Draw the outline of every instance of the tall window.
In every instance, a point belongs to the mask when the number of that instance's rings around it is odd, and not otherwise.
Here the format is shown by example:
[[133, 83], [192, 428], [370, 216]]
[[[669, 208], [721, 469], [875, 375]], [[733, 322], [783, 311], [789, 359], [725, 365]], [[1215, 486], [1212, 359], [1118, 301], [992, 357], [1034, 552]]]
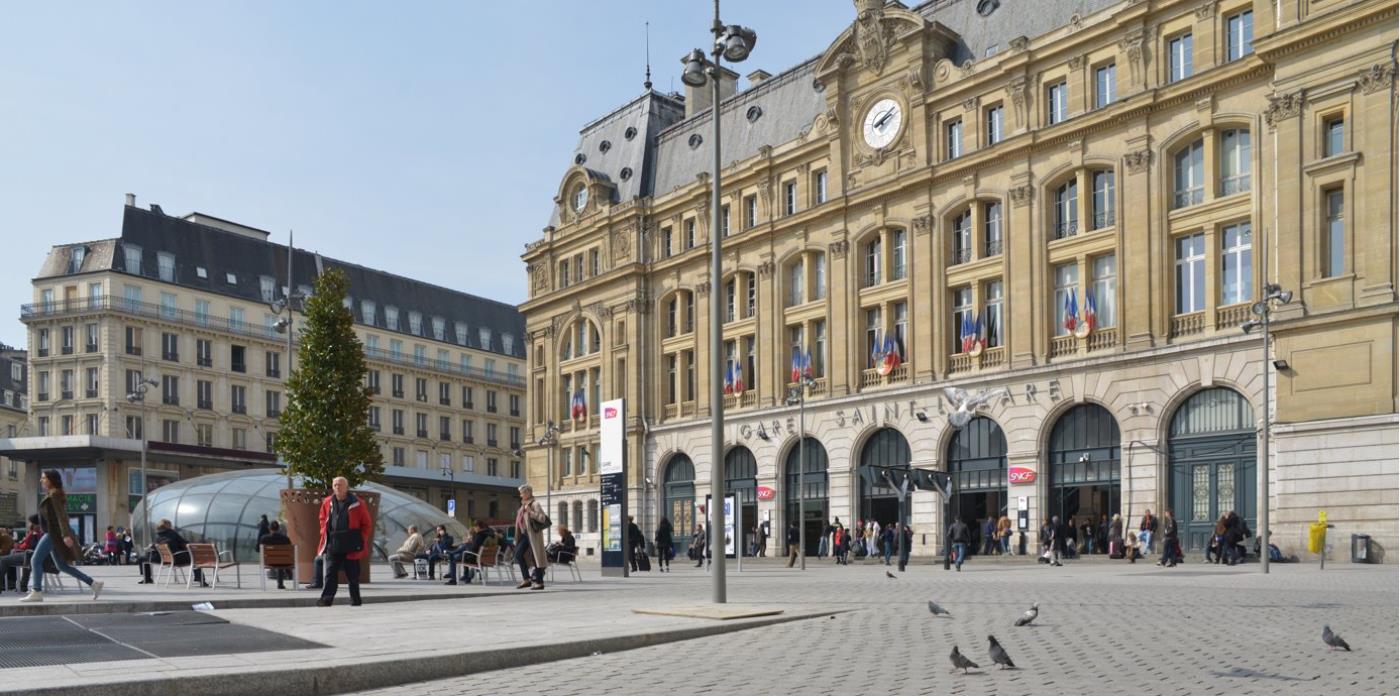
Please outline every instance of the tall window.
[[138, 246], [122, 243], [125, 269], [127, 273], [134, 275], [141, 275], [142, 257], [142, 249]]
[[730, 208], [728, 204], [721, 205], [720, 224], [720, 235], [722, 238], [728, 236], [730, 232]]
[[678, 391], [679, 363], [678, 354], [674, 354], [667, 355], [667, 404], [674, 404], [678, 402]]
[[[1092, 263], [1093, 293], [1095, 312], [1095, 320], [1098, 327], [1108, 328], [1116, 326], [1116, 256], [1112, 253], [1095, 258]], [[1087, 297], [1085, 306], [1087, 310]]]
[[889, 281], [903, 280], [906, 276], [907, 265], [906, 236], [904, 229], [897, 229], [889, 232], [890, 250], [890, 260]]
[[811, 255], [811, 264], [814, 277], [812, 299], [817, 300], [825, 299], [826, 295], [826, 277], [825, 254], [820, 252]]
[[945, 126], [947, 159], [954, 159], [961, 156], [962, 152], [963, 126], [962, 119], [958, 119], [951, 122]]
[[[671, 337], [678, 335], [679, 331], [678, 317], [680, 298], [679, 293], [670, 299], [667, 303], [667, 316], [666, 325], [667, 329], [666, 336]], [[565, 350], [569, 348], [566, 345]], [[565, 358], [567, 359], [567, 352]]]
[[688, 218], [683, 223], [684, 248], [687, 250], [694, 248], [696, 241], [696, 218]]
[[1252, 232], [1251, 223], [1247, 221], [1225, 227], [1221, 235], [1221, 258], [1222, 262], [1221, 283], [1221, 305], [1227, 305], [1246, 302], [1252, 300]]
[[1097, 171], [1092, 174], [1093, 185], [1092, 212], [1094, 230], [1113, 226], [1115, 222], [1115, 176], [1113, 171]]
[[733, 322], [737, 317], [737, 276], [731, 278], [726, 282], [725, 291], [725, 301], [726, 311], [725, 318], [726, 322]]
[[952, 324], [950, 334], [953, 354], [964, 352], [962, 338], [965, 329], [973, 319], [974, 312], [972, 287], [963, 287], [952, 290]]
[[800, 257], [788, 267], [788, 306], [795, 306], [805, 303], [805, 286], [806, 282], [805, 265], [805, 260]]
[[865, 244], [865, 286], [873, 286], [881, 283], [882, 259], [882, 247], [881, 240], [878, 235]]
[[1326, 191], [1326, 229], [1324, 241], [1323, 277], [1333, 277], [1341, 275], [1344, 271], [1345, 238], [1344, 195], [1341, 188]]
[[745, 285], [746, 297], [744, 317], [753, 317], [756, 313], [757, 285], [755, 275], [746, 273], [742, 275]]
[[1176, 314], [1186, 314], [1202, 311], [1205, 305], [1205, 255], [1204, 234], [1199, 233], [1176, 238]]
[[797, 190], [795, 181], [788, 181], [783, 183], [784, 215], [795, 215], [797, 202]]
[[[673, 232], [670, 226], [662, 227], [661, 236], [661, 257], [668, 258], [673, 254]], [[567, 263], [562, 264], [561, 272], [563, 276], [562, 285], [568, 286], [568, 277], [567, 279], [568, 268]]]
[[813, 343], [811, 350], [811, 369], [814, 377], [821, 377], [825, 374], [824, 369], [826, 350], [826, 320], [815, 320], [812, 325]]
[[968, 263], [972, 258], [972, 213], [970, 209], [957, 216], [954, 220], [952, 233], [953, 255], [954, 264]]
[[1178, 208], [1201, 203], [1204, 199], [1204, 179], [1203, 142], [1198, 140], [1179, 151], [1175, 156], [1174, 187], [1174, 208]]
[[743, 378], [745, 390], [752, 390], [756, 392], [758, 388], [759, 376], [757, 369], [756, 347], [757, 345], [755, 336], [751, 335], [744, 338], [744, 344], [745, 348], [744, 357], [745, 362]]
[[1253, 52], [1252, 42], [1253, 38], [1253, 17], [1252, 10], [1247, 10], [1238, 14], [1228, 17], [1225, 22], [1227, 37], [1227, 61], [1237, 60]]
[[1002, 204], [998, 202], [984, 203], [984, 232], [985, 256], [995, 256], [1001, 254], [1003, 246], [1002, 225]]
[[1054, 239], [1061, 239], [1076, 235], [1078, 222], [1077, 179], [1071, 178], [1058, 188], [1055, 193], [1054, 210], [1055, 220]]
[[801, 355], [803, 351], [807, 349], [807, 345], [805, 339], [805, 329], [803, 324], [799, 324], [788, 327], [789, 337], [789, 355]]
[[758, 224], [757, 207], [757, 198], [753, 195], [743, 198], [745, 213], [745, 229], [754, 227]]
[[1072, 295], [1078, 300], [1079, 272], [1078, 263], [1071, 262], [1055, 266], [1054, 271], [1054, 313], [1055, 318], [1054, 335], [1059, 336], [1070, 335], [1070, 330], [1067, 326], [1069, 317], [1068, 310], [1069, 299]]
[[873, 356], [877, 347], [877, 341], [884, 342], [881, 335], [882, 325], [882, 315], [880, 307], [866, 308], [866, 330], [865, 353], [868, 368], [873, 368], [877, 366]]
[[1062, 82], [1049, 86], [1047, 94], [1047, 108], [1048, 124], [1056, 124], [1065, 120], [1067, 116], [1068, 96], [1067, 82]]
[[1220, 156], [1221, 168], [1221, 195], [1229, 195], [1249, 190], [1251, 182], [1251, 149], [1250, 131], [1243, 129], [1230, 129], [1222, 132], [1220, 136], [1221, 152]]
[[166, 252], [158, 252], [157, 257], [159, 279], [165, 282], [174, 282], [175, 268], [175, 259], [174, 255]]
[[1004, 107], [1000, 104], [987, 108], [985, 117], [986, 137], [988, 145], [992, 145], [1000, 142], [1004, 137]]
[[686, 387], [684, 392], [686, 400], [693, 401], [696, 399], [696, 382], [695, 355], [694, 351], [682, 351], [682, 357], [685, 367], [685, 379]]
[[1324, 123], [1323, 157], [1329, 157], [1337, 155], [1345, 151], [1344, 141], [1345, 123], [1343, 117], [1339, 116], [1328, 120]]
[[1116, 99], [1116, 64], [1111, 63], [1095, 68], [1095, 108], [1103, 108], [1113, 103]]
[[813, 175], [813, 200], [815, 205], [819, 205], [827, 201], [827, 171], [824, 169], [819, 169]]
[[987, 282], [985, 289], [985, 308], [983, 314], [983, 324], [986, 347], [993, 348], [1003, 345], [1003, 316], [1004, 286], [1001, 280]]
[[161, 317], [168, 319], [174, 319], [178, 315], [177, 302], [176, 294], [166, 292], [160, 292]]
[[385, 306], [384, 310], [386, 322], [385, 323], [386, 328], [393, 331], [399, 331], [399, 311], [397, 307], [391, 306]]
[[1189, 32], [1168, 40], [1168, 56], [1169, 63], [1168, 82], [1175, 82], [1191, 76], [1193, 71], [1192, 42], [1192, 36]]
[[907, 344], [908, 310], [907, 302], [901, 301], [892, 305], [894, 339], [897, 348], [902, 359], [908, 359]]

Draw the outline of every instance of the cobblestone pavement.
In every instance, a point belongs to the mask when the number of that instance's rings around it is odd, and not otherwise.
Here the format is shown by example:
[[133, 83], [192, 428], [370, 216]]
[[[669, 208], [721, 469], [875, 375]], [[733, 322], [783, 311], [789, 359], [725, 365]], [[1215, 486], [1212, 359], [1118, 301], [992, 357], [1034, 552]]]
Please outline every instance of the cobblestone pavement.
[[[1276, 565], [1267, 577], [1254, 566], [1229, 567], [1187, 564], [1168, 570], [1145, 564], [1086, 562], [1060, 567], [974, 562], [959, 573], [918, 565], [894, 580], [886, 579], [883, 566], [810, 566], [804, 574], [769, 565], [730, 576], [729, 600], [773, 605], [840, 606], [846, 613], [719, 636], [363, 693], [494, 694], [529, 691], [556, 694], [1015, 694], [1297, 694], [1338, 696], [1398, 693], [1400, 686], [1397, 572], [1394, 567]], [[630, 579], [622, 590], [635, 606], [662, 606], [684, 600], [703, 603], [709, 599], [709, 580], [703, 573], [687, 568], [673, 574]], [[1019, 667], [1013, 670], [988, 669], [987, 634], [995, 634]], [[984, 667], [969, 674], [950, 674], [949, 652], [954, 644]], [[1355, 652], [1329, 652], [1320, 637], [1324, 623], [1349, 641]], [[1033, 600], [1041, 603], [1040, 617], [1030, 628], [1011, 625]], [[931, 617], [925, 606], [931, 597], [950, 610], [954, 617]], [[574, 601], [591, 602], [583, 592]]]

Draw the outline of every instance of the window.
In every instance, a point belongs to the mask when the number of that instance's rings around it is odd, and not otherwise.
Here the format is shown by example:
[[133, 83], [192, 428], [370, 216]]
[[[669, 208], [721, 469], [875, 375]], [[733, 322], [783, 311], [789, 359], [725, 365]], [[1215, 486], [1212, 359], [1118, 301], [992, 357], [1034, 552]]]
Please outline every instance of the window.
[[1055, 318], [1054, 335], [1059, 336], [1070, 335], [1073, 329], [1070, 321], [1069, 304], [1072, 297], [1077, 305], [1077, 291], [1079, 283], [1079, 268], [1076, 262], [1057, 265], [1054, 269], [1054, 304]]
[[1220, 155], [1221, 169], [1221, 195], [1228, 195], [1248, 191], [1251, 186], [1251, 148], [1250, 131], [1242, 129], [1230, 129], [1222, 132], [1220, 136], [1221, 151]]
[[1253, 52], [1252, 42], [1253, 38], [1253, 17], [1252, 10], [1247, 10], [1238, 14], [1228, 17], [1225, 22], [1227, 38], [1227, 61], [1237, 60]]
[[498, 446], [497, 431], [498, 433], [498, 424], [494, 423], [487, 423], [486, 427], [487, 445], [489, 447], [494, 447]]
[[[126, 416], [125, 421], [125, 431], [129, 439], [144, 439], [143, 417], [139, 416]], [[41, 434], [43, 434], [45, 429], [44, 427], [46, 419], [41, 419]]]
[[241, 414], [247, 414], [246, 390], [246, 386], [236, 385], [230, 386], [231, 406], [232, 413]]
[[792, 215], [796, 213], [797, 209], [797, 187], [795, 181], [787, 181], [782, 184], [783, 194], [784, 215]]
[[231, 358], [231, 369], [236, 372], [246, 373], [247, 369], [245, 355], [246, 357], [246, 347], [238, 345], [233, 345], [230, 352]]
[[445, 341], [445, 320], [441, 317], [432, 317], [431, 322], [433, 338], [438, 341]]
[[666, 355], [667, 363], [667, 404], [674, 404], [678, 402], [679, 396], [678, 397], [679, 385], [678, 379], [679, 373], [679, 359], [678, 354], [672, 354]]
[[371, 300], [361, 300], [361, 322], [369, 327], [375, 325], [376, 315], [376, 303]]
[[86, 253], [86, 247], [80, 246], [70, 247], [69, 273], [74, 274], [80, 272]]
[[422, 402], [426, 402], [428, 399], [428, 390], [427, 386], [428, 382], [425, 378], [415, 378], [415, 400]]
[[269, 418], [280, 418], [281, 410], [281, 393], [276, 391], [265, 391], [265, 415]]
[[61, 329], [61, 353], [68, 356], [74, 352], [75, 338], [75, 327], [71, 326], [63, 326]]
[[952, 290], [952, 330], [950, 334], [953, 353], [962, 353], [966, 351], [963, 339], [968, 326], [970, 326], [974, 316], [973, 296], [972, 287], [963, 287]]
[[426, 470], [428, 465], [428, 452], [425, 450], [416, 450], [415, 467], [421, 470]]
[[685, 390], [686, 400], [691, 401], [697, 399], [696, 386], [696, 372], [695, 355], [694, 351], [683, 351], [682, 354], [685, 366], [685, 380], [686, 386]]
[[473, 397], [474, 391], [473, 387], [469, 386], [463, 386], [461, 390], [462, 408], [466, 409], [470, 409], [474, 408], [474, 401]]
[[945, 143], [947, 159], [956, 159], [962, 155], [963, 123], [961, 119], [957, 119], [945, 125]]
[[[683, 249], [688, 250], [694, 248], [696, 243], [696, 218], [687, 218], [682, 223], [683, 232], [682, 237]], [[582, 279], [580, 267], [579, 279]]]
[[986, 141], [988, 145], [993, 145], [1000, 142], [1004, 139], [1004, 106], [999, 104], [986, 108], [985, 115]]
[[38, 434], [41, 436], [46, 436], [50, 434], [50, 430], [49, 425], [50, 421], [50, 417], [46, 416], [40, 416], [38, 419]]
[[827, 201], [827, 169], [820, 169], [812, 174], [812, 187], [813, 185], [812, 197], [814, 205], [820, 205]]
[[952, 230], [952, 261], [953, 265], [966, 263], [972, 259], [972, 212], [969, 208], [954, 219]]
[[[492, 330], [488, 327], [478, 327], [478, 348], [485, 350], [492, 350]], [[491, 371], [489, 367], [491, 361], [487, 360], [488, 364], [487, 373], [489, 374]]]
[[[85, 424], [84, 433], [91, 435], [98, 435], [99, 423], [99, 418], [98, 414], [87, 414], [85, 417]], [[12, 463], [12, 473], [16, 473], [10, 478], [17, 478], [17, 472]]]
[[[142, 328], [129, 326], [125, 328], [125, 354], [138, 356], [142, 355], [143, 333]], [[41, 350], [45, 350], [47, 346], [41, 343]], [[46, 334], [42, 334], [40, 338], [46, 338]]]
[[597, 499], [591, 499], [587, 501], [588, 510], [587, 531], [590, 533], [596, 533], [599, 519], [598, 508], [599, 504]]
[[[678, 308], [680, 301], [680, 295], [676, 294], [667, 303], [666, 336], [671, 337], [677, 336], [679, 332], [678, 315]], [[570, 348], [566, 343], [565, 348], [565, 360], [568, 357], [567, 352]]]
[[[1116, 256], [1112, 253], [1092, 259], [1093, 303], [1096, 326], [1104, 328], [1116, 327]], [[1086, 311], [1088, 307], [1088, 298], [1086, 298]]]
[[486, 390], [486, 408], [487, 412], [493, 413], [497, 412], [497, 392], [493, 390]]
[[743, 198], [745, 214], [745, 229], [754, 227], [758, 224], [757, 203], [757, 196], [750, 195]]
[[796, 306], [804, 303], [805, 277], [805, 267], [804, 260], [800, 257], [788, 267], [788, 306]]
[[1221, 258], [1222, 262], [1221, 283], [1221, 305], [1228, 305], [1249, 302], [1252, 298], [1252, 231], [1250, 222], [1247, 221], [1227, 226], [1221, 231]]
[[1047, 94], [1047, 120], [1050, 125], [1056, 124], [1065, 120], [1067, 116], [1068, 98], [1068, 91], [1067, 82], [1062, 82], [1049, 86]]
[[174, 282], [175, 268], [175, 258], [173, 254], [162, 252], [157, 253], [158, 271], [160, 280], [166, 282]]
[[62, 399], [71, 400], [74, 395], [74, 371], [70, 369], [63, 369], [60, 374], [60, 395]]
[[88, 295], [89, 307], [93, 309], [101, 308], [103, 304], [104, 291], [102, 282], [93, 282], [88, 284]]
[[1003, 316], [1004, 288], [1002, 280], [988, 281], [985, 287], [985, 308], [983, 314], [983, 325], [985, 342], [985, 347], [994, 348], [1003, 345]]
[[1168, 82], [1175, 82], [1191, 76], [1193, 71], [1192, 36], [1189, 32], [1170, 39], [1168, 43]]
[[227, 284], [232, 285], [237, 285], [238, 280], [236, 274], [232, 272], [228, 272], [226, 275], [226, 280]]
[[177, 301], [176, 296], [172, 293], [160, 292], [160, 311], [162, 318], [169, 319], [174, 319], [178, 316]]
[[1093, 229], [1100, 229], [1115, 226], [1115, 174], [1111, 171], [1097, 171], [1092, 174], [1093, 191], [1092, 196], [1092, 215]]
[[131, 244], [123, 243], [123, 252], [125, 269], [127, 273], [135, 275], [141, 275], [142, 257], [142, 248]]
[[402, 359], [403, 349], [403, 341], [399, 339], [390, 339], [390, 346], [389, 351], [391, 359], [396, 361]]
[[1344, 273], [1345, 238], [1344, 195], [1341, 188], [1325, 191], [1326, 211], [1326, 226], [1323, 249], [1322, 277], [1335, 277]]
[[[574, 277], [576, 283], [584, 281], [584, 271], [583, 256], [580, 254], [573, 257]], [[693, 233], [692, 238], [689, 246], [693, 246]]]
[[196, 357], [197, 365], [201, 367], [212, 367], [212, 340], [208, 339], [197, 339], [197, 348]]
[[439, 382], [439, 401], [440, 405], [449, 406], [451, 403], [451, 385], [446, 382]]
[[392, 465], [395, 466], [401, 467], [405, 466], [405, 449], [402, 447], [392, 447], [391, 456]]
[[720, 226], [721, 237], [728, 237], [730, 230], [730, 208], [728, 204], [721, 205]]
[[408, 312], [409, 328], [410, 333], [416, 336], [422, 336], [422, 316], [420, 312], [414, 311]]
[[265, 351], [265, 373], [268, 378], [280, 378], [280, 353], [276, 351]]
[[197, 408], [203, 410], [212, 410], [213, 406], [212, 401], [212, 393], [213, 385], [212, 381], [206, 380], [197, 380]]
[[1095, 108], [1103, 108], [1113, 103], [1116, 99], [1116, 64], [1111, 63], [1095, 68]]
[[[473, 456], [464, 454], [462, 457], [462, 469], [464, 472], [473, 473], [475, 472], [475, 461]], [[468, 500], [469, 509], [473, 501]], [[467, 515], [471, 516], [471, 511], [469, 510]]]
[[470, 444], [474, 443], [474, 421], [467, 419], [462, 419], [461, 426], [462, 438], [464, 443]]
[[[590, 276], [597, 276], [601, 274], [600, 257], [599, 250], [595, 248], [588, 251], [589, 265]], [[442, 340], [440, 336], [438, 340]]]
[[732, 277], [726, 282], [725, 291], [725, 322], [731, 322], [736, 319], [737, 305], [737, 277]]
[[468, 328], [466, 324], [461, 322], [454, 322], [454, 330], [456, 342], [459, 345], [467, 345]]
[[[673, 242], [673, 232], [671, 226], [664, 226], [661, 231], [661, 257], [668, 258], [672, 255], [674, 247]], [[561, 264], [560, 274], [562, 278], [561, 285], [566, 287], [568, 284], [568, 264], [565, 262]]]
[[96, 323], [89, 323], [85, 325], [85, 352], [90, 353], [98, 352], [99, 338], [99, 325]]
[[517, 394], [509, 394], [509, 412], [511, 416], [518, 417], [520, 414], [520, 405], [521, 395]]
[[268, 303], [272, 303], [275, 298], [275, 294], [276, 282], [274, 277], [264, 275], [259, 277], [260, 283], [260, 295], [263, 302]]
[[85, 368], [85, 398], [97, 398], [99, 389], [99, 372], [97, 368]]
[[826, 278], [825, 253], [818, 252], [811, 255], [811, 264], [814, 275], [812, 301], [825, 299], [826, 295]]
[[824, 370], [826, 350], [826, 321], [823, 319], [812, 322], [813, 331], [812, 362], [812, 372], [814, 377], [822, 377], [826, 374]]
[[1323, 151], [1323, 157], [1329, 157], [1337, 155], [1345, 151], [1344, 139], [1345, 129], [1345, 123], [1342, 117], [1338, 116], [1327, 120], [1324, 124]]
[[400, 409], [393, 409], [391, 413], [391, 421], [392, 433], [395, 435], [403, 435], [405, 431], [405, 412]]
[[[41, 328], [37, 330], [37, 351], [39, 357], [47, 357], [51, 351], [50, 330], [47, 328]], [[131, 331], [129, 327], [128, 333]], [[128, 353], [132, 352], [128, 349]]]
[[984, 203], [984, 232], [985, 256], [989, 257], [1001, 254], [1003, 249], [1002, 222], [1002, 204], [998, 202]]
[[207, 300], [195, 299], [195, 319], [198, 324], [206, 326], [209, 324], [209, 320], [211, 313], [211, 303]]
[[415, 344], [413, 353], [414, 357], [414, 363], [421, 366], [427, 364], [426, 351], [426, 346], [419, 344]]
[[882, 245], [880, 237], [876, 237], [865, 244], [865, 266], [864, 273], [866, 286], [873, 286], [881, 283], [882, 261]]
[[442, 441], [451, 441], [451, 432], [450, 424], [452, 419], [448, 416], [439, 416], [439, 439]]
[[1203, 142], [1198, 140], [1180, 150], [1175, 156], [1174, 187], [1174, 209], [1201, 203], [1204, 199], [1204, 183]]
[[1054, 221], [1055, 225], [1053, 239], [1061, 239], [1077, 235], [1078, 215], [1077, 186], [1077, 179], [1071, 178], [1057, 189], [1054, 196]]
[[167, 419], [162, 421], [162, 439], [168, 443], [179, 443], [179, 426], [180, 424], [178, 420]]
[[419, 438], [427, 438], [428, 436], [427, 414], [421, 412], [415, 413], [416, 436]]
[[908, 316], [908, 309], [906, 301], [897, 302], [892, 305], [894, 337], [895, 347], [898, 353], [901, 357], [906, 356]]
[[244, 328], [245, 316], [244, 308], [234, 307], [230, 307], [229, 312], [229, 323], [231, 328], [236, 331], [240, 331]]
[[1198, 233], [1176, 238], [1176, 314], [1187, 314], [1204, 310], [1205, 304], [1205, 274], [1204, 270], [1205, 256], [1204, 234]]
[[[123, 285], [123, 302], [128, 311], [137, 311], [141, 309], [142, 301], [142, 290], [140, 286], [127, 285]], [[46, 300], [47, 305], [52, 300]]]
[[883, 342], [882, 330], [883, 326], [881, 309], [877, 307], [866, 309], [866, 332], [865, 353], [868, 368], [878, 367], [874, 356]]
[[386, 328], [392, 331], [399, 331], [399, 321], [398, 323], [399, 312], [397, 307], [389, 306], [385, 306], [384, 311]]

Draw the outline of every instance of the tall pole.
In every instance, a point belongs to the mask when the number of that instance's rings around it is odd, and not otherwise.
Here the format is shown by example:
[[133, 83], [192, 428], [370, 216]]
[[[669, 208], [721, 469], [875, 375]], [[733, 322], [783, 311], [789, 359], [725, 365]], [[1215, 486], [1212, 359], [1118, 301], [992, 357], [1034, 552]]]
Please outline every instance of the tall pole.
[[[294, 255], [293, 238], [293, 231], [289, 229], [289, 236], [287, 266], [287, 278], [286, 307], [287, 361], [286, 370], [287, 380], [284, 384], [289, 383], [293, 365], [293, 321], [292, 298], [295, 287], [293, 279], [293, 259]], [[286, 486], [289, 491], [294, 486], [288, 465], [286, 480]]]
[[151, 546], [151, 533], [149, 503], [149, 486], [147, 474], [147, 455], [149, 438], [147, 428], [148, 409], [145, 400], [146, 389], [144, 370], [144, 365], [141, 377], [142, 382], [138, 385], [141, 398], [141, 432], [142, 436], [141, 457], [140, 461], [143, 517], [143, 548]]
[[721, 376], [723, 372], [723, 345], [721, 253], [722, 249], [720, 205], [721, 187], [721, 92], [720, 87], [722, 50], [719, 44], [722, 28], [719, 12], [719, 0], [714, 0], [713, 38], [713, 64], [710, 82], [712, 93], [711, 115], [713, 127], [711, 213], [710, 334], [711, 368], [710, 372], [711, 434], [711, 498], [709, 532], [709, 546], [712, 558], [712, 597], [715, 604], [727, 603], [726, 588], [724, 542], [724, 511], [723, 504], [724, 481], [722, 466], [724, 411], [724, 397]]
[[[1269, 298], [1262, 299], [1265, 310], [1262, 314], [1262, 360], [1261, 367], [1263, 378], [1263, 423], [1262, 430], [1261, 463], [1257, 476], [1259, 494], [1257, 518], [1258, 536], [1261, 542], [1260, 565], [1262, 573], [1269, 574], [1269, 509], [1269, 479], [1268, 475], [1269, 457], [1270, 398], [1269, 375], [1270, 357], [1269, 353], [1270, 323]], [[1325, 548], [1321, 551], [1325, 554]]]
[[799, 381], [799, 456], [797, 481], [799, 506], [797, 514], [797, 519], [799, 530], [799, 553], [801, 569], [805, 571], [805, 472], [805, 378], [805, 374]]

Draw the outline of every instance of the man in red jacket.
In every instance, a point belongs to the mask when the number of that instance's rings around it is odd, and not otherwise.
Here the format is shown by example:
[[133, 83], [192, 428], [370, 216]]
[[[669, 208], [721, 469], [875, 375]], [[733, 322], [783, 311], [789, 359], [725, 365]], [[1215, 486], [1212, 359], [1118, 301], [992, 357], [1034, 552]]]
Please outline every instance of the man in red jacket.
[[26, 559], [37, 543], [41, 534], [37, 515], [31, 515], [29, 519], [29, 526], [26, 536], [14, 546], [11, 551], [0, 557], [0, 590], [7, 586], [12, 589], [16, 588], [15, 579], [16, 570], [22, 568], [22, 577], [18, 585], [18, 590], [22, 593], [27, 592], [30, 576], [30, 568], [26, 567]]
[[331, 606], [338, 588], [339, 574], [344, 570], [348, 583], [352, 606], [361, 606], [361, 600], [359, 584], [360, 560], [367, 557], [372, 524], [365, 504], [349, 492], [347, 478], [337, 476], [332, 483], [333, 494], [324, 499], [319, 513], [320, 537], [318, 552], [326, 559], [322, 594], [317, 603], [318, 606]]

